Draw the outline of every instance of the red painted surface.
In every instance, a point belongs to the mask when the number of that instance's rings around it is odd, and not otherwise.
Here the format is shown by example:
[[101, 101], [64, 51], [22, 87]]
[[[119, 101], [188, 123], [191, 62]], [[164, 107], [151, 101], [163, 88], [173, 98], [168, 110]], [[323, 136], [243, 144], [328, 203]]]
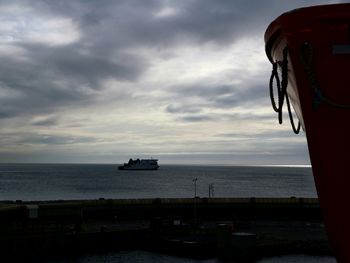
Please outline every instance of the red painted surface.
[[282, 60], [282, 50], [287, 46], [289, 51], [288, 62], [288, 77], [289, 81], [287, 91], [307, 137], [309, 151], [314, 177], [328, 235], [339, 263], [350, 263], [350, 108], [343, 108], [335, 106], [323, 101], [316, 107], [313, 106], [314, 92], [309, 78], [310, 76], [305, 68], [302, 57], [311, 57], [302, 55], [302, 47], [306, 41], [312, 47], [313, 53], [311, 64], [319, 88], [324, 96], [338, 104], [350, 105], [350, 4], [339, 4], [310, 7], [299, 9], [283, 14], [270, 24], [265, 34], [266, 52], [271, 62]]

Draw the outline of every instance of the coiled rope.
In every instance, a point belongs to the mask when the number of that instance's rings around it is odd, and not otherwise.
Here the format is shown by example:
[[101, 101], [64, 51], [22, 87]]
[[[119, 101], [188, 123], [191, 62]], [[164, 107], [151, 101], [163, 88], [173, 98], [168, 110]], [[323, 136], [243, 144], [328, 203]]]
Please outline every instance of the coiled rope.
[[327, 104], [335, 107], [348, 109], [350, 108], [350, 104], [342, 104], [334, 101], [328, 98], [324, 95], [323, 94], [317, 81], [315, 73], [313, 67], [313, 59], [314, 51], [312, 45], [308, 42], [304, 42], [301, 46], [301, 61], [303, 65], [307, 75], [308, 79], [308, 81], [313, 91], [313, 107], [316, 108], [323, 102]]
[[[272, 106], [274, 111], [278, 113], [278, 120], [281, 125], [283, 121], [283, 116], [282, 118], [284, 100], [286, 100], [287, 108], [290, 121], [294, 133], [298, 134], [300, 131], [300, 123], [298, 120], [298, 124], [296, 127], [295, 125], [291, 108], [288, 93], [287, 95], [288, 77], [288, 49], [286, 46], [283, 50], [283, 61], [277, 61], [272, 63], [272, 71], [269, 84], [270, 96]], [[274, 82], [276, 82], [276, 86], [278, 99], [278, 107], [274, 95]], [[278, 65], [281, 69], [281, 76], [282, 78], [281, 82], [278, 72]]]

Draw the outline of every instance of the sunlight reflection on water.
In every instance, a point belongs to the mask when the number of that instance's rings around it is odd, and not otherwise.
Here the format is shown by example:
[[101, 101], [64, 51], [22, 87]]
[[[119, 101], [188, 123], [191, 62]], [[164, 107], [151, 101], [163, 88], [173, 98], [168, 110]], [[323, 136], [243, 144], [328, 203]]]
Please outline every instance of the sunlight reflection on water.
[[[139, 251], [123, 251], [112, 253], [103, 254], [95, 255], [90, 255], [84, 256], [77, 258], [51, 261], [48, 263], [65, 263], [69, 262], [80, 263], [98, 263], [102, 262], [125, 263], [133, 262], [134, 263], [202, 263], [221, 263], [221, 261], [215, 258], [211, 259], [203, 260], [199, 260], [187, 258], [184, 258], [166, 255], [153, 253], [144, 251]], [[336, 263], [336, 259], [332, 257], [322, 256], [300, 255], [286, 255], [277, 257], [264, 258], [257, 261], [254, 263]]]

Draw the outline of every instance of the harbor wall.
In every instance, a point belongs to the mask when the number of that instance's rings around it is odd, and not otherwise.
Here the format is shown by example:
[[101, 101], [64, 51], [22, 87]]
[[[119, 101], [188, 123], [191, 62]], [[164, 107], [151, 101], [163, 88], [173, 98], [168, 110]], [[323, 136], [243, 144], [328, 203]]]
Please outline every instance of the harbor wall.
[[[254, 254], [262, 255], [286, 253], [304, 253], [331, 254], [323, 226], [318, 200], [314, 198], [291, 198], [166, 198], [144, 199], [115, 199], [36, 201], [31, 202], [13, 201], [0, 201], [0, 253], [12, 260], [20, 255], [43, 256], [66, 255], [125, 249], [141, 249], [202, 258], [224, 255], [240, 254], [251, 255], [252, 248], [259, 252]], [[242, 249], [242, 244], [247, 244], [246, 249]]]
[[88, 218], [119, 217], [125, 219], [139, 218], [148, 219], [157, 216], [179, 216], [192, 217], [195, 209], [198, 215], [210, 219], [221, 219], [232, 216], [240, 218], [248, 217], [257, 218], [294, 219], [292, 218], [321, 220], [320, 208], [317, 198], [295, 198], [290, 198], [166, 198], [144, 199], [111, 199], [85, 200], [67, 200], [27, 202], [23, 202], [18, 200], [14, 202], [8, 201], [0, 202], [0, 215], [11, 218], [12, 213], [16, 218], [25, 217], [29, 217], [30, 212], [40, 218], [64, 218], [83, 217]]

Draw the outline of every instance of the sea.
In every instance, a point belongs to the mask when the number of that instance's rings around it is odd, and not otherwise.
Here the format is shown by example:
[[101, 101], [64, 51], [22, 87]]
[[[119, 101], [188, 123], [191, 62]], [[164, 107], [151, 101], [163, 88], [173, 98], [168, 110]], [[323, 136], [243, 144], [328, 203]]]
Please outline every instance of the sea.
[[[0, 200], [15, 200], [30, 201], [53, 200], [72, 200], [108, 198], [116, 199], [135, 198], [190, 198], [195, 196], [206, 197], [210, 195], [214, 197], [317, 197], [311, 168], [306, 166], [221, 166], [179, 165], [161, 165], [160, 169], [155, 171], [132, 171], [118, 170], [117, 164], [0, 164]], [[198, 260], [176, 257], [143, 251], [126, 251], [97, 255], [87, 255], [69, 260], [49, 262], [76, 262], [83, 263], [112, 262], [122, 263], [126, 262], [159, 263], [167, 262], [174, 263], [194, 263], [201, 262], [210, 263], [219, 262], [218, 259]], [[331, 257], [303, 255], [286, 255], [284, 256], [260, 259], [256, 263], [290, 263], [303, 262], [336, 263], [335, 259]]]

